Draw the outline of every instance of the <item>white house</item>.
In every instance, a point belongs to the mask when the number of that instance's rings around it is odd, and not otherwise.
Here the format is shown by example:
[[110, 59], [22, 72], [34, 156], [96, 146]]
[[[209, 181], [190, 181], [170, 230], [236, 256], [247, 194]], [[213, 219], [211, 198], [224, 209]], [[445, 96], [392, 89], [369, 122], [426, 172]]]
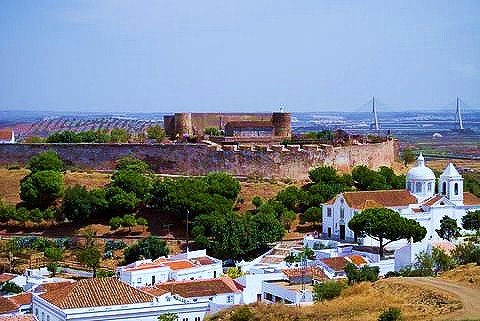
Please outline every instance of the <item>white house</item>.
[[[458, 225], [461, 226], [461, 219], [468, 211], [480, 209], [480, 198], [470, 193], [463, 192], [463, 179], [453, 165], [449, 164], [440, 176], [438, 183], [438, 194], [435, 193], [435, 176], [432, 170], [425, 166], [424, 157], [420, 154], [417, 160], [417, 165], [408, 171], [406, 178], [406, 190], [357, 191], [341, 193], [323, 205], [323, 228], [322, 233], [327, 237], [336, 239], [354, 241], [356, 238], [353, 232], [348, 227], [348, 223], [353, 216], [365, 209], [383, 207], [390, 208], [397, 211], [403, 216], [416, 221], [427, 229], [426, 240], [436, 240], [440, 239], [435, 230], [439, 229], [441, 219], [446, 215], [457, 220]], [[378, 245], [371, 238], [365, 238], [362, 244], [371, 245]]]
[[86, 279], [75, 282], [58, 289], [34, 294], [32, 298], [32, 312], [39, 321], [64, 321], [68, 320], [85, 321], [105, 320], [114, 321], [157, 321], [159, 316], [166, 313], [175, 313], [181, 321], [201, 321], [209, 310], [209, 302], [197, 302], [179, 297], [165, 290], [158, 290], [154, 293], [145, 292], [129, 285], [115, 278], [99, 278], [97, 279]]
[[164, 291], [196, 303], [201, 302], [209, 304], [209, 312], [212, 313], [233, 305], [244, 304], [242, 296], [244, 287], [239, 283], [229, 277], [225, 276], [220, 278], [210, 279], [184, 280], [180, 281], [172, 281], [158, 284], [140, 289], [149, 293], [154, 293], [159, 290]]
[[153, 260], [142, 260], [123, 266], [117, 268], [117, 276], [123, 281], [133, 286], [139, 287], [151, 285], [161, 282], [165, 282], [173, 280], [183, 280], [206, 279], [215, 278], [221, 276], [223, 272], [222, 265], [222, 261], [206, 255], [206, 250], [199, 250], [181, 254], [175, 256], [163, 257]]

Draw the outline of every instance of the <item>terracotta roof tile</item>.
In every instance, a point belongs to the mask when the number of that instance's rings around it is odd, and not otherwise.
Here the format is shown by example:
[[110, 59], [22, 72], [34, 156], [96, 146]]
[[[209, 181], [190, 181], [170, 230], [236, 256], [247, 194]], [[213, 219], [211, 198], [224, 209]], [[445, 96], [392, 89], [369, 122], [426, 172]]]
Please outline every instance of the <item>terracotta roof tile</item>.
[[37, 321], [37, 319], [31, 314], [26, 314], [24, 315], [5, 316], [0, 316], [0, 321]]
[[423, 202], [422, 204], [430, 207], [431, 206], [433, 205], [438, 201], [444, 197], [441, 195], [436, 195], [432, 197]]
[[418, 203], [416, 199], [409, 191], [405, 190], [384, 190], [380, 191], [366, 191], [344, 192], [343, 195], [346, 201], [350, 208], [361, 209], [367, 200], [381, 205], [384, 207], [404, 207], [413, 204]]
[[44, 283], [39, 286], [35, 291], [36, 292], [43, 292], [56, 291], [61, 289], [75, 282], [72, 280], [70, 281], [54, 282], [48, 283]]
[[302, 273], [305, 273], [304, 275], [308, 276], [312, 276], [314, 279], [319, 280], [328, 279], [328, 278], [324, 272], [320, 268], [316, 267], [307, 267], [302, 272], [302, 268], [295, 268], [285, 269], [281, 271], [289, 278], [302, 276]]
[[351, 261], [351, 262], [357, 266], [363, 265], [369, 263], [363, 257], [359, 255], [353, 254], [354, 255], [349, 255], [345, 257]]
[[155, 286], [169, 292], [179, 295], [186, 298], [196, 297], [213, 296], [218, 294], [235, 293], [242, 291], [242, 286], [230, 278], [228, 277], [220, 277], [222, 278], [210, 279], [190, 280], [169, 282], [158, 284]]
[[86, 308], [90, 307], [122, 305], [142, 303], [153, 302], [153, 296], [143, 291], [137, 289], [113, 277], [109, 278], [85, 279], [68, 285], [56, 291], [50, 291], [39, 295], [44, 299], [54, 305], [62, 309]]
[[18, 305], [8, 298], [4, 297], [0, 297], [0, 314], [2, 314], [16, 311], [19, 307]]
[[331, 258], [325, 258], [320, 260], [326, 265], [331, 268], [335, 271], [339, 271], [344, 270], [346, 266], [349, 262], [343, 257], [335, 257]]
[[179, 261], [175, 261], [165, 262], [164, 264], [169, 267], [173, 270], [178, 270], [191, 268], [196, 266], [195, 264], [188, 260], [177, 260]]
[[365, 201], [361, 207], [362, 210], [374, 208], [380, 208], [384, 207], [383, 205], [374, 200], [365, 200]]
[[32, 293], [23, 293], [19, 294], [12, 296], [9, 297], [10, 300], [19, 306], [24, 305], [30, 305], [32, 302]]
[[8, 273], [3, 273], [1, 274], [0, 275], [0, 283], [7, 282], [11, 280], [16, 277], [17, 277], [17, 275]]
[[469, 192], [464, 192], [464, 204], [467, 205], [479, 205], [480, 207], [480, 198]]
[[154, 286], [149, 286], [138, 288], [141, 290], [150, 294], [154, 296], [161, 296], [170, 292], [166, 290], [156, 286], [157, 285], [152, 285]]
[[210, 258], [208, 257], [198, 257], [190, 260], [201, 265], [208, 265], [216, 263]]
[[412, 210], [413, 212], [418, 213], [424, 212], [422, 208], [412, 208]]

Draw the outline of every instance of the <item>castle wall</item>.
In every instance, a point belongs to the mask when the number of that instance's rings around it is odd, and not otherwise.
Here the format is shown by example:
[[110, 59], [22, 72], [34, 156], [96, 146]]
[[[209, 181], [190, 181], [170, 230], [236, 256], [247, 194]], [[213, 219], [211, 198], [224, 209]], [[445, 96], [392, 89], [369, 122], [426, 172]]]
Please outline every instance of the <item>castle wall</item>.
[[203, 175], [213, 171], [222, 171], [241, 176], [255, 176], [269, 178], [283, 178], [287, 177], [298, 180], [307, 178], [309, 169], [322, 165], [331, 165], [342, 171], [347, 171], [358, 165], [366, 165], [372, 168], [392, 165], [395, 159], [395, 142], [390, 140], [383, 143], [376, 144], [341, 147], [306, 145], [302, 147], [293, 145], [286, 149], [280, 145], [264, 146], [240, 145], [237, 151], [235, 146], [224, 146], [223, 148], [201, 144], [16, 144], [0, 145], [0, 167], [15, 164], [23, 165], [34, 155], [50, 149], [55, 150], [66, 163], [83, 169], [112, 170], [116, 160], [124, 156], [132, 155], [146, 161], [158, 173], [192, 175]]

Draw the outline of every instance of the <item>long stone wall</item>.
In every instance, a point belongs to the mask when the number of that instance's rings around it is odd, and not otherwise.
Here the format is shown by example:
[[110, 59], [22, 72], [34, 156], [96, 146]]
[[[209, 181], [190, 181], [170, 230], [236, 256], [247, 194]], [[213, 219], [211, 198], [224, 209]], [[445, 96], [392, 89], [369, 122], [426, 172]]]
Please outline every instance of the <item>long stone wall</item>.
[[332, 165], [342, 171], [347, 171], [357, 165], [366, 165], [372, 168], [392, 165], [396, 157], [396, 142], [391, 140], [382, 143], [341, 147], [310, 145], [299, 146], [293, 145], [286, 148], [279, 145], [267, 146], [244, 146], [240, 145], [238, 149], [231, 146], [218, 147], [201, 144], [29, 144], [6, 144], [0, 145], [0, 166], [7, 166], [15, 164], [23, 165], [35, 154], [51, 149], [56, 151], [66, 163], [79, 168], [101, 170], [112, 170], [116, 160], [124, 156], [132, 155], [148, 162], [157, 173], [192, 175], [203, 175], [212, 171], [223, 171], [240, 176], [253, 176], [269, 178], [289, 178], [297, 180], [306, 178], [311, 168], [322, 165]]

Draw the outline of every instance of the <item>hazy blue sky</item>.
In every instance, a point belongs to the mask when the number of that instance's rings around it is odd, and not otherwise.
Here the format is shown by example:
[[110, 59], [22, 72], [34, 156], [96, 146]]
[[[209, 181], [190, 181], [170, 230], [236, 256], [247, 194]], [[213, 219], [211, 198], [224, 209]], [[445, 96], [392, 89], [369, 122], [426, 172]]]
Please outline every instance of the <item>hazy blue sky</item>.
[[439, 0], [425, 1], [346, 1], [218, 0], [127, 1], [113, 0], [0, 0], [0, 109], [107, 111], [232, 111], [277, 110], [281, 104], [289, 111], [318, 111], [355, 109], [374, 95], [393, 108], [403, 109], [418, 106], [441, 106], [453, 101], [458, 94], [472, 106], [480, 106], [480, 1]]

